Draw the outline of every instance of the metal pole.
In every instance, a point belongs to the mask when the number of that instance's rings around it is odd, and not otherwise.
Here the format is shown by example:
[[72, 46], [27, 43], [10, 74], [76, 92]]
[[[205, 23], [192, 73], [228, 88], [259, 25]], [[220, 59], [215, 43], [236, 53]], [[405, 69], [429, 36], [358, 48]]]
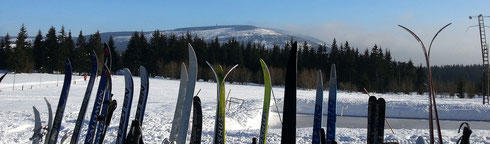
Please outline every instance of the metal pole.
[[12, 75], [14, 75], [13, 84], [12, 91], [14, 91], [15, 83], [15, 74]]

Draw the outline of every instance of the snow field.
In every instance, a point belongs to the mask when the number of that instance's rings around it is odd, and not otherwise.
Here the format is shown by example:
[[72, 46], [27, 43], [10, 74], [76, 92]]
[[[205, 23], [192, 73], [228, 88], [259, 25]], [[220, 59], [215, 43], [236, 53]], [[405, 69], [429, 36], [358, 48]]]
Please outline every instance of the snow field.
[[[43, 126], [47, 123], [48, 115], [46, 105], [43, 98], [45, 97], [51, 102], [54, 113], [56, 109], [62, 85], [63, 75], [41, 74], [16, 74], [15, 90], [12, 92], [13, 74], [8, 74], [0, 85], [0, 143], [30, 143], [29, 139], [32, 135], [34, 124], [33, 105], [40, 111]], [[261, 112], [263, 100], [264, 87], [259, 85], [236, 85], [226, 83], [226, 94], [231, 88], [232, 105], [227, 105], [225, 126], [227, 134], [226, 138], [228, 143], [251, 143], [252, 137], [258, 137], [259, 133]], [[173, 80], [150, 78], [149, 95], [143, 125], [143, 135], [145, 143], [160, 143], [169, 136], [176, 103], [179, 84], [179, 80]], [[477, 120], [490, 121], [490, 107], [481, 105], [481, 99], [461, 99], [437, 98], [440, 119]], [[372, 94], [387, 99], [387, 117], [418, 118], [427, 118], [427, 97], [422, 95]], [[203, 119], [203, 128], [202, 143], [212, 143], [214, 132], [214, 124], [216, 108], [216, 82], [197, 82], [195, 93], [201, 89], [199, 95], [202, 101]], [[73, 79], [64, 116], [59, 138], [66, 134], [71, 136], [87, 84], [83, 80], [83, 76], [73, 76]], [[338, 92], [338, 115], [365, 116], [367, 105], [367, 96], [362, 93], [356, 93]], [[121, 111], [124, 92], [124, 76], [112, 76], [114, 99], [118, 101], [118, 106], [114, 114], [106, 136], [105, 143], [115, 143]], [[402, 143], [413, 143], [419, 134], [428, 139], [428, 129], [394, 129], [394, 136], [389, 129], [385, 129], [386, 141], [398, 141]], [[343, 143], [366, 143], [366, 128], [360, 128], [337, 128], [336, 141]], [[312, 114], [315, 98], [315, 90], [298, 90], [298, 99], [297, 103], [298, 113], [307, 114]], [[281, 125], [272, 100], [269, 121], [268, 143], [280, 143], [281, 128], [271, 128], [271, 127]], [[472, 143], [490, 143], [490, 131], [472, 127], [473, 131], [471, 139]], [[98, 78], [95, 83], [79, 141], [84, 141], [90, 112], [91, 113], [98, 83]], [[312, 127], [297, 128], [297, 143], [311, 143]], [[130, 119], [134, 119], [139, 93], [140, 77], [134, 77], [135, 90], [131, 112]], [[454, 142], [460, 137], [456, 130], [443, 130], [445, 143]], [[282, 87], [273, 87], [278, 102], [279, 112], [283, 109], [282, 101], [284, 91]], [[324, 91], [324, 98], [328, 99], [328, 91]], [[24, 91], [20, 89], [24, 84]], [[187, 137], [190, 138], [190, 129]], [[326, 111], [326, 101], [324, 107]]]

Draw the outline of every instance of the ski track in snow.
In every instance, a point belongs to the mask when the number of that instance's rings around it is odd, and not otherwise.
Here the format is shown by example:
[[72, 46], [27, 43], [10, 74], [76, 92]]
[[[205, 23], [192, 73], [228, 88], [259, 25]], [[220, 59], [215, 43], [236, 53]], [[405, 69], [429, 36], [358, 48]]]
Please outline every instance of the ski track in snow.
[[[43, 126], [47, 124], [48, 114], [46, 105], [43, 99], [45, 96], [50, 102], [55, 112], [62, 87], [63, 75], [57, 74], [15, 74], [15, 88], [12, 92], [14, 74], [8, 74], [0, 85], [0, 143], [30, 143], [29, 138], [33, 135], [34, 117], [32, 106], [36, 107], [40, 112]], [[226, 84], [226, 95], [231, 88], [232, 103], [226, 106], [226, 139], [228, 143], [251, 143], [253, 137], [258, 137], [259, 133], [264, 90], [263, 86], [255, 84], [245, 85]], [[160, 143], [169, 136], [178, 93], [179, 80], [150, 78], [149, 95], [143, 125], [143, 135], [145, 143]], [[479, 120], [490, 121], [490, 106], [481, 104], [481, 98], [467, 99], [437, 98], [440, 119], [461, 120]], [[387, 117], [416, 118], [427, 118], [427, 95], [383, 94], [371, 94], [385, 98], [387, 102]], [[202, 101], [203, 119], [202, 143], [212, 143], [214, 132], [214, 123], [216, 111], [216, 83], [199, 81], [196, 85], [195, 94], [201, 88], [199, 95]], [[73, 130], [87, 84], [81, 76], [73, 76], [72, 83], [61, 127], [59, 139], [66, 134], [71, 135]], [[360, 116], [366, 116], [368, 96], [361, 93], [338, 92], [337, 115]], [[115, 143], [124, 93], [124, 76], [112, 76], [114, 99], [118, 101], [118, 106], [114, 113], [106, 135], [105, 143]], [[401, 143], [414, 143], [419, 134], [428, 140], [429, 129], [394, 129], [395, 135], [387, 128], [385, 134], [385, 141], [397, 141]], [[337, 128], [336, 140], [341, 143], [366, 143], [366, 128]], [[306, 90], [298, 89], [297, 112], [304, 114], [313, 114], [315, 97], [315, 90]], [[490, 143], [490, 130], [480, 130], [473, 126], [473, 133], [470, 139], [472, 143]], [[296, 143], [311, 143], [312, 127], [297, 129]], [[129, 119], [134, 119], [139, 95], [140, 81], [139, 77], [134, 77], [135, 91]], [[95, 95], [98, 85], [94, 85], [94, 87], [82, 128], [82, 136], [86, 133], [89, 116], [91, 112]], [[445, 143], [454, 143], [460, 136], [456, 130], [442, 130]], [[270, 128], [268, 134], [268, 143], [280, 143], [281, 129], [274, 129]], [[281, 125], [273, 100], [271, 106], [271, 112], [269, 116], [269, 126], [276, 125]], [[280, 112], [282, 109], [284, 87], [273, 87]], [[326, 112], [327, 107], [328, 91], [324, 91], [324, 107]], [[81, 136], [79, 141], [83, 142], [85, 137]], [[97, 77], [95, 84], [98, 84], [99, 77]], [[190, 126], [188, 132], [190, 136]]]

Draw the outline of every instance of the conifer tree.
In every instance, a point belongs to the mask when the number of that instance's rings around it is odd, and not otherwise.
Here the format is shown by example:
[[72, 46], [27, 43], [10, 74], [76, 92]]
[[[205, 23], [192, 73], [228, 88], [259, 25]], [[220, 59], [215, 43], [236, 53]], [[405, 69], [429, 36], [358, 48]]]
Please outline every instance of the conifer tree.
[[0, 69], [5, 69], [7, 68], [6, 63], [7, 65], [7, 57], [5, 49], [5, 43], [3, 38], [1, 39], [0, 40]]
[[141, 53], [140, 49], [139, 44], [138, 44], [140, 40], [140, 34], [139, 36], [138, 32], [135, 32], [130, 39], [126, 50], [124, 53], [123, 58], [123, 63], [125, 67], [126, 67], [132, 71], [136, 71], [141, 64], [142, 64], [141, 57], [142, 56]]
[[110, 36], [108, 43], [109, 48], [111, 53], [112, 59], [112, 71], [115, 72], [121, 69], [122, 69], [122, 63], [120, 53], [116, 51], [115, 43], [112, 36]]
[[35, 68], [34, 69], [40, 72], [47, 72], [46, 70], [46, 66], [47, 58], [46, 60], [47, 54], [47, 50], [44, 41], [43, 36], [41, 30], [39, 30], [34, 41], [33, 52]]
[[69, 57], [70, 53], [69, 53], [71, 50], [69, 42], [67, 41], [67, 37], [64, 26], [62, 26], [60, 33], [59, 37], [58, 35], [58, 40], [60, 41], [60, 45], [58, 50], [57, 53], [56, 65], [57, 69], [56, 70], [60, 72], [64, 72], [65, 60]]
[[54, 27], [52, 26], [48, 31], [47, 35], [46, 33], [45, 47], [46, 45], [47, 55], [46, 68], [47, 72], [52, 73], [56, 70], [58, 69], [56, 64], [57, 60], [57, 52], [59, 48], [58, 48], [59, 46], [56, 34], [56, 31]]
[[104, 59], [104, 55], [103, 46], [101, 38], [99, 31], [96, 32], [90, 36], [89, 40], [87, 44], [88, 51], [89, 49], [88, 55], [90, 55], [90, 51], [94, 50], [96, 52], [98, 59], [99, 68], [98, 68], [100, 73], [101, 72], [104, 65], [103, 63]]
[[90, 53], [91, 51], [87, 46], [86, 40], [84, 35], [82, 31], [80, 31], [77, 39], [75, 48], [73, 53], [74, 53], [73, 59], [72, 62], [74, 66], [74, 71], [76, 71], [82, 73], [82, 72], [85, 73], [90, 71]]
[[14, 50], [14, 55], [15, 59], [14, 60], [14, 66], [15, 66], [14, 70], [17, 72], [32, 72], [34, 68], [34, 66], [31, 54], [32, 54], [32, 50], [30, 44], [31, 43], [28, 43], [26, 39], [28, 38], [27, 31], [24, 25], [22, 25], [18, 34], [16, 41], [16, 46]]

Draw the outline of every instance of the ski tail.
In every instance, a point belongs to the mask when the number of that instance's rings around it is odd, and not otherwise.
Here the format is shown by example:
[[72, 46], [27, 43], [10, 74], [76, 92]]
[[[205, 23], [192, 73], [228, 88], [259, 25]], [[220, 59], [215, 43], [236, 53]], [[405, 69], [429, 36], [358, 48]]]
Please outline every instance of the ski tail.
[[48, 141], [49, 144], [53, 144], [56, 143], [61, 126], [63, 115], [65, 108], [67, 99], [69, 92], [71, 82], [72, 74], [72, 68], [69, 59], [66, 59], [65, 64], [65, 73], [64, 82], [63, 86], [56, 112], [55, 117]]
[[147, 71], [145, 67], [144, 66], [140, 66], [140, 71], [141, 85], [140, 94], [137, 107], [136, 114], [136, 118], [139, 122], [141, 126], [143, 122], [143, 121], [146, 104], [149, 91], [149, 80]]
[[202, 116], [203, 118], [202, 111], [200, 97], [196, 96], [193, 99], [193, 112], [192, 129], [190, 143], [193, 144], [199, 144], [201, 143], [202, 127]]
[[117, 136], [116, 143], [120, 144], [124, 143], [125, 138], [127, 133], [127, 128], [129, 119], [131, 104], [133, 96], [134, 86], [131, 72], [126, 68], [124, 68], [123, 71], [124, 71], [125, 83], [125, 94], [124, 98], [123, 105], [120, 122]]
[[296, 102], [297, 98], [296, 93], [296, 88], [297, 66], [297, 42], [294, 42], [290, 51], [287, 68], [286, 67], [286, 72], [285, 89], [284, 94], [283, 121], [282, 128], [281, 143], [285, 144], [289, 144], [296, 143]]
[[261, 122], [260, 133], [259, 140], [259, 144], [264, 144], [266, 143], [268, 127], [269, 111], [271, 95], [271, 88], [272, 90], [271, 82], [270, 73], [268, 68], [265, 62], [261, 59], [260, 58], [260, 62], [262, 69], [264, 77], [264, 89], [265, 87], [264, 94], [264, 99], [262, 115]]
[[183, 102], [184, 104], [186, 90], [187, 86], [188, 79], [188, 75], [186, 67], [184, 63], [182, 63], [181, 68], [180, 82], [178, 96], [176, 107], [172, 124], [171, 132], [169, 137], [169, 141], [174, 141], [177, 139], [178, 131], [180, 127], [180, 122], [182, 118]]
[[82, 103], [75, 126], [70, 143], [73, 144], [77, 144], [81, 129], [83, 120], [84, 120], [86, 113], [88, 105], [92, 91], [94, 84], [95, 78], [97, 77], [98, 65], [97, 57], [95, 51], [92, 51], [91, 54], [91, 72], [89, 80], [85, 93]]
[[336, 113], [337, 87], [336, 68], [335, 64], [332, 64], [331, 69], [330, 75], [329, 92], [328, 106], [327, 121], [327, 131], [326, 135], [327, 143], [332, 143], [330, 142], [335, 141], [336, 123], [336, 118], [337, 114]]
[[322, 73], [320, 69], [317, 73], [317, 82], [316, 97], [316, 101], [314, 113], [313, 133], [312, 143], [315, 144], [320, 144], [321, 142], [321, 129], [323, 113], [323, 86]]

